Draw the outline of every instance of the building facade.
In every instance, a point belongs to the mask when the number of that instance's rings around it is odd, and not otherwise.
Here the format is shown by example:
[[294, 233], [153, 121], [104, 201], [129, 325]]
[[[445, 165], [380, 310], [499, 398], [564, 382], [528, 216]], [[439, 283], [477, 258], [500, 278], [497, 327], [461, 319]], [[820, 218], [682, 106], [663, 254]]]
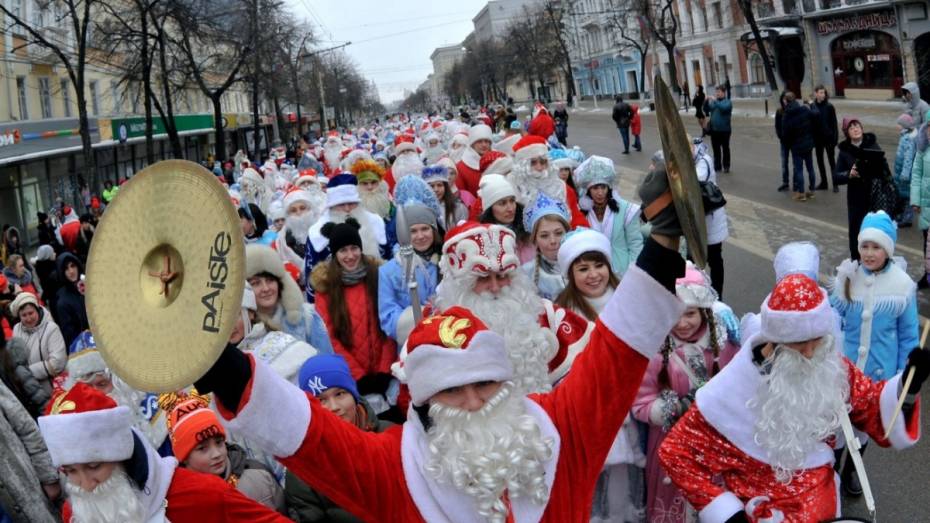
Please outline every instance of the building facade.
[[431, 94], [434, 101], [440, 106], [444, 107], [449, 105], [450, 101], [445, 93], [444, 85], [446, 75], [452, 68], [465, 54], [466, 50], [461, 43], [436, 48], [431, 54], [430, 58], [433, 68], [433, 72], [428, 78], [431, 84]]
[[637, 50], [623, 43], [614, 24], [623, 23], [638, 35], [635, 19], [625, 16], [611, 14], [612, 2], [602, 0], [576, 0], [567, 4], [566, 21], [569, 26], [569, 39], [576, 90], [579, 95], [586, 98], [597, 96], [611, 97], [617, 94], [633, 95], [637, 97], [641, 89], [641, 70], [640, 55]]

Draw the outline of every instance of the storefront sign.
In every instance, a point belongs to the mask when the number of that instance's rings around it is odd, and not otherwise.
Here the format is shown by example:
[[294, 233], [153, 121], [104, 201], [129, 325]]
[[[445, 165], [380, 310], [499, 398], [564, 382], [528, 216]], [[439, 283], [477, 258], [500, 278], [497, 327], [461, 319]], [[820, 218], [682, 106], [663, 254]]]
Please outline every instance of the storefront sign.
[[870, 37], [848, 40], [842, 42], [842, 46], [844, 50], [873, 49], [876, 45], [875, 37]]
[[861, 14], [857, 14], [829, 19], [817, 22], [817, 30], [820, 35], [891, 27], [895, 27], [897, 23], [896, 16], [893, 10]]
[[886, 54], [880, 54], [878, 55], [869, 55], [867, 56], [867, 60], [871, 62], [888, 61], [890, 61], [890, 55]]
[[[145, 136], [145, 117], [133, 117], [131, 118], [115, 119], [111, 120], [111, 137], [123, 141], [132, 138]], [[185, 115], [175, 116], [174, 123], [178, 132], [205, 129], [210, 129], [214, 127], [212, 115]], [[166, 133], [164, 122], [160, 117], [154, 117], [152, 121], [153, 135], [160, 135]]]

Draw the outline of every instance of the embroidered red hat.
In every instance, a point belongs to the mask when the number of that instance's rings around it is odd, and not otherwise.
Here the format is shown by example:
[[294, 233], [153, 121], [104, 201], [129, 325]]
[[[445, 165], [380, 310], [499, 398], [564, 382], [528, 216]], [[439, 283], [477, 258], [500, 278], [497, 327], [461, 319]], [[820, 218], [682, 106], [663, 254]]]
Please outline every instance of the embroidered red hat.
[[479, 163], [479, 171], [483, 174], [497, 174], [504, 175], [509, 174], [513, 167], [513, 161], [507, 155], [502, 152], [494, 150], [490, 150], [481, 156]]
[[414, 406], [424, 405], [434, 394], [450, 388], [485, 381], [507, 381], [512, 379], [513, 371], [503, 338], [489, 329], [468, 309], [456, 306], [448, 309], [441, 314], [424, 319], [413, 329], [407, 340], [407, 356], [403, 364], [407, 384]]
[[801, 274], [791, 274], [781, 279], [763, 303], [761, 314], [761, 334], [765, 341], [777, 343], [795, 343], [816, 339], [832, 333], [834, 329], [834, 317], [827, 293], [813, 279]]
[[517, 162], [543, 156], [548, 156], [548, 145], [545, 139], [538, 136], [527, 134], [513, 145], [514, 157]]
[[409, 134], [400, 134], [395, 138], [394, 143], [394, 154], [398, 155], [403, 152], [410, 151], [416, 151], [416, 147], [414, 144], [414, 137]]
[[38, 417], [38, 424], [54, 466], [101, 462], [119, 462], [130, 458], [133, 450], [132, 415], [128, 407], [118, 405], [112, 398], [84, 383], [78, 382], [70, 390], [60, 392], [49, 404], [45, 416]]
[[443, 247], [443, 258], [441, 262], [441, 269], [445, 277], [460, 277], [468, 275], [476, 277], [487, 275], [492, 272], [507, 273], [517, 269], [520, 265], [516, 247], [515, 234], [505, 226], [468, 221], [460, 224], [447, 233]]

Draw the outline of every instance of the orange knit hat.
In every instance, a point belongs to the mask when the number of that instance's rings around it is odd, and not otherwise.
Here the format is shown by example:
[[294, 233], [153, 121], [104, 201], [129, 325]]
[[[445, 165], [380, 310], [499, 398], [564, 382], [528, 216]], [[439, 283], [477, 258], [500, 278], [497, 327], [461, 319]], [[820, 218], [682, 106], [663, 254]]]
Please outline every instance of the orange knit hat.
[[218, 436], [225, 438], [226, 433], [215, 413], [209, 409], [207, 399], [203, 396], [193, 394], [189, 396], [185, 394], [171, 394], [162, 396], [159, 403], [169, 412], [167, 423], [175, 458], [184, 463], [193, 449], [203, 441]]

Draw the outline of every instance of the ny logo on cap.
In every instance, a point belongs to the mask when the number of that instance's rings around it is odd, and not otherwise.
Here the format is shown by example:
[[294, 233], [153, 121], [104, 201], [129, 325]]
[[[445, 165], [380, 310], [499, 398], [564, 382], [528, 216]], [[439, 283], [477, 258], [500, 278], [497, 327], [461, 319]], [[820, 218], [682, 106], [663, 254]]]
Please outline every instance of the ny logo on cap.
[[307, 381], [307, 386], [312, 392], [315, 396], [320, 394], [328, 388], [322, 381], [320, 376], [315, 376]]

